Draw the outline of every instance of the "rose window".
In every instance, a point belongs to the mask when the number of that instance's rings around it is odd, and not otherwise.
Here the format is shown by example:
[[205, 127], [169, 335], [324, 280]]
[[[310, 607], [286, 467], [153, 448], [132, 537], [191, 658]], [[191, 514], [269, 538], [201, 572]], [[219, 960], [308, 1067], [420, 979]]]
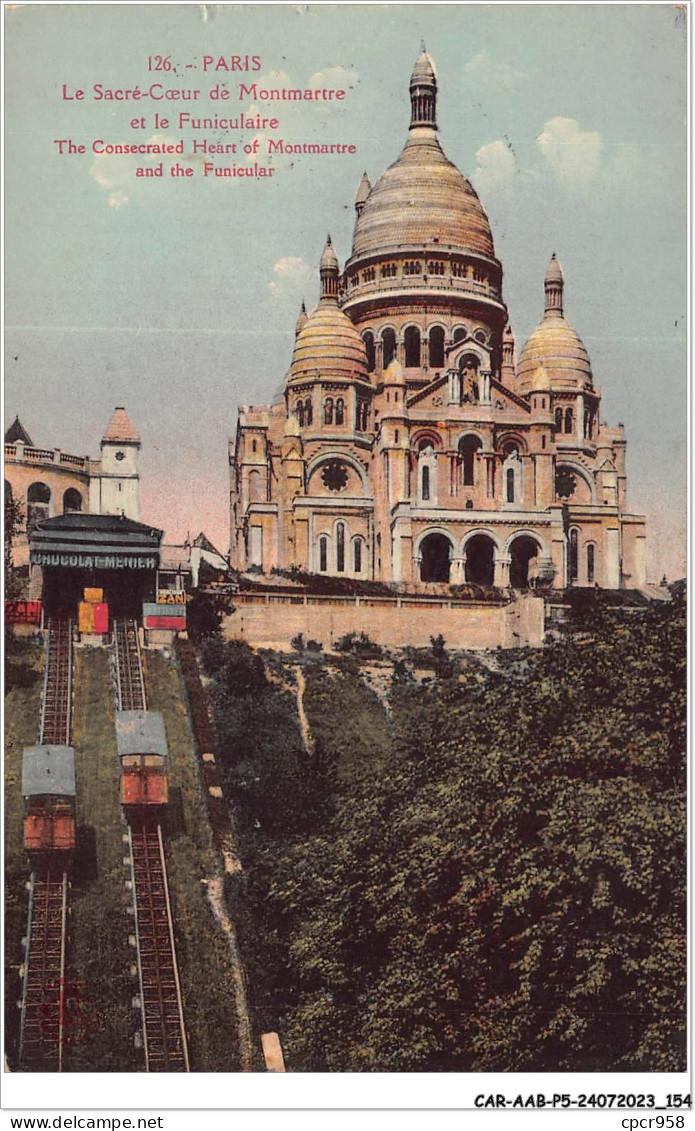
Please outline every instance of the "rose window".
[[565, 468], [561, 468], [557, 470], [556, 479], [556, 493], [559, 498], [571, 498], [575, 493], [577, 485], [576, 477], [572, 472]]
[[324, 466], [321, 477], [324, 485], [330, 490], [336, 492], [344, 490], [348, 482], [348, 474], [347, 469], [344, 464], [337, 460], [331, 460]]

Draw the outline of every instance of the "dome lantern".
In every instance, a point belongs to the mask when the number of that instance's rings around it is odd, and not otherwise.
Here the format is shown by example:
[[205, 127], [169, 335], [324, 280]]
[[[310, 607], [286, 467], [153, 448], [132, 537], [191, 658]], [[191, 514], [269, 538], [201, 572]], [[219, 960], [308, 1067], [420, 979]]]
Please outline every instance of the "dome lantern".
[[563, 300], [564, 278], [561, 266], [553, 252], [545, 277], [545, 316], [563, 317]]
[[321, 300], [337, 301], [339, 285], [339, 263], [331, 242], [331, 238], [329, 233], [320, 262]]
[[436, 103], [437, 81], [434, 65], [427, 52], [423, 41], [421, 45], [421, 52], [414, 66], [410, 80], [411, 116], [410, 130], [423, 127], [436, 130]]

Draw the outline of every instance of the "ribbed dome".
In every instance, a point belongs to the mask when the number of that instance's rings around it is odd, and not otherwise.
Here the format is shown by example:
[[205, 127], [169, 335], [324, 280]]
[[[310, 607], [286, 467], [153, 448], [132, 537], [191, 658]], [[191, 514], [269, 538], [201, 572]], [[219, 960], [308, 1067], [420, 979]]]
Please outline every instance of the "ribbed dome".
[[589, 357], [585, 347], [578, 334], [562, 315], [551, 315], [545, 317], [529, 338], [522, 351], [518, 368], [519, 390], [523, 395], [548, 387], [548, 381], [553, 389], [573, 389], [582, 387], [587, 381], [592, 384], [592, 375]]
[[289, 379], [294, 380], [320, 374], [324, 376], [358, 377], [367, 381], [367, 359], [364, 345], [357, 331], [346, 315], [342, 312], [333, 298], [322, 298], [317, 307], [308, 317], [296, 339], [290, 371]]
[[289, 377], [289, 381], [321, 376], [356, 377], [367, 380], [367, 358], [364, 344], [353, 324], [338, 306], [339, 264], [329, 234], [321, 257], [319, 270], [321, 289], [321, 297], [318, 305], [302, 324], [297, 323], [297, 333]]
[[445, 155], [434, 130], [425, 127], [413, 130], [399, 158], [382, 176], [372, 189], [355, 223], [352, 257], [378, 251], [395, 244], [432, 244], [435, 239], [443, 246], [449, 245], [494, 257], [494, 246], [488, 219], [473, 187]]
[[573, 391], [593, 382], [590, 361], [585, 347], [579, 336], [564, 316], [563, 306], [564, 278], [561, 266], [553, 252], [545, 277], [545, 316], [531, 335], [522, 351], [518, 368], [519, 390], [523, 395], [548, 388]]

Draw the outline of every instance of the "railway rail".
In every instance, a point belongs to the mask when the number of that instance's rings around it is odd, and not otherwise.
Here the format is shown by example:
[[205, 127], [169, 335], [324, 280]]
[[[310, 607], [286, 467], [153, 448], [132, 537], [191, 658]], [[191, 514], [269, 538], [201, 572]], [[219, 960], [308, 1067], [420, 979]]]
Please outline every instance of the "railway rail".
[[137, 623], [133, 620], [114, 620], [114, 637], [116, 653], [116, 671], [118, 702], [120, 710], [146, 710], [146, 695]]
[[53, 617], [48, 623], [44, 683], [41, 712], [39, 740], [41, 744], [70, 745], [72, 709], [72, 695], [73, 649], [72, 645], [73, 623], [70, 619]]
[[32, 1071], [61, 1071], [63, 1059], [65, 992], [65, 960], [68, 881], [66, 872], [61, 869], [52, 871], [47, 867], [43, 873], [32, 873], [30, 884], [30, 898], [20, 1037], [20, 1062], [22, 1069]]
[[[135, 912], [136, 939], [145, 1061], [147, 1072], [189, 1072], [189, 1061], [163, 843], [161, 827], [156, 818], [134, 811], [128, 813], [130, 854]], [[146, 693], [137, 625], [133, 620], [114, 620], [114, 633], [118, 705], [120, 710], [146, 710]]]
[[[67, 870], [48, 858], [38, 863], [31, 875], [23, 985], [19, 1059], [21, 1069], [29, 1071], [61, 1071], [63, 1065], [65, 992], [65, 969], [68, 880]], [[71, 745], [73, 678], [73, 622], [67, 618], [54, 617], [48, 621], [44, 683], [39, 732], [41, 745]]]

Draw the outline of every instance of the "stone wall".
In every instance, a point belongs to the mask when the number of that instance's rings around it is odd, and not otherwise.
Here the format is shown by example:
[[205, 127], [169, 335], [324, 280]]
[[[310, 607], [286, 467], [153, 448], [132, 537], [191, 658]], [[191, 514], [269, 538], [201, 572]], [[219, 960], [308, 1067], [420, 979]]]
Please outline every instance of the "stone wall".
[[420, 601], [404, 598], [378, 598], [298, 597], [244, 594], [241, 600], [235, 598], [235, 612], [224, 620], [222, 630], [225, 639], [243, 639], [252, 645], [284, 647], [300, 632], [307, 639], [317, 640], [328, 650], [347, 632], [364, 633], [375, 643], [389, 647], [429, 646], [431, 637], [441, 634], [450, 648], [475, 649], [502, 647], [541, 646], [544, 639], [544, 602], [542, 598], [522, 594], [510, 602], [450, 602], [443, 600]]

